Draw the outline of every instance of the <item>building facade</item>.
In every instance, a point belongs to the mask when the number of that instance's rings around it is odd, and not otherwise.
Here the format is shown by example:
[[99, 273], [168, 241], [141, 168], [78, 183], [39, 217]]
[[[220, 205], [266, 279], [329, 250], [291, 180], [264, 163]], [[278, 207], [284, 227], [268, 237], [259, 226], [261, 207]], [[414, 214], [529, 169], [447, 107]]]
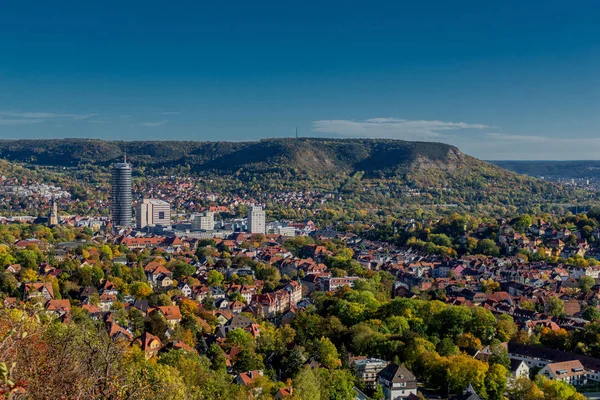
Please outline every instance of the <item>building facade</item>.
[[411, 372], [403, 366], [392, 363], [388, 365], [378, 373], [379, 382], [382, 387], [384, 395], [386, 400], [399, 400], [406, 399], [412, 395], [417, 395], [417, 380]]
[[207, 211], [201, 214], [195, 214], [192, 220], [192, 230], [196, 230], [210, 231], [214, 230], [215, 227], [214, 212]]
[[117, 227], [127, 227], [132, 225], [132, 199], [131, 166], [126, 161], [122, 163], [117, 163], [113, 165], [111, 179], [111, 213], [113, 225]]
[[170, 203], [164, 201], [155, 199], [145, 199], [136, 206], [136, 229], [142, 229], [149, 226], [163, 225], [162, 226], [170, 225], [171, 221]]
[[359, 379], [367, 384], [366, 385], [372, 388], [377, 384], [378, 380], [378, 375], [383, 369], [387, 367], [388, 363], [387, 361], [375, 358], [358, 357], [353, 359], [351, 363], [353, 366]]
[[252, 205], [249, 210], [248, 215], [248, 232], [254, 234], [265, 234], [266, 223], [265, 222], [265, 212], [260, 205]]
[[583, 385], [587, 383], [587, 374], [585, 368], [579, 360], [573, 360], [569, 361], [561, 362], [547, 364], [545, 367], [540, 370], [538, 374], [552, 380], [558, 380], [577, 386]]

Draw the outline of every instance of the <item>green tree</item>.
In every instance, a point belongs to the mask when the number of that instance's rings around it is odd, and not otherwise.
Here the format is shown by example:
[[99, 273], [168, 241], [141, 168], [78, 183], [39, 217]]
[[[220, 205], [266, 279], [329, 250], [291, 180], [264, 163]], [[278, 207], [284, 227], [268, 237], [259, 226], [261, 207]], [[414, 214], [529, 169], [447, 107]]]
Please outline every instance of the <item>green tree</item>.
[[518, 218], [514, 224], [514, 228], [518, 231], [523, 233], [523, 232], [527, 231], [532, 224], [532, 218], [531, 216], [527, 214], [523, 214]]
[[226, 356], [223, 350], [216, 344], [214, 343], [209, 346], [208, 350], [208, 354], [212, 361], [212, 369], [216, 371], [220, 371], [221, 372], [226, 373], [227, 369], [226, 360]]
[[490, 256], [497, 256], [500, 254], [500, 250], [493, 240], [489, 239], [484, 239], [479, 242], [479, 243], [477, 247], [477, 251], [478, 253]]
[[597, 307], [593, 306], [588, 306], [583, 312], [581, 317], [589, 321], [596, 321], [600, 319], [600, 311]]
[[2, 251], [4, 252], [0, 252], [0, 267], [4, 268], [5, 267], [9, 265], [15, 264], [18, 260], [14, 257], [7, 251]]
[[545, 311], [550, 315], [557, 317], [563, 316], [565, 310], [564, 309], [564, 302], [559, 298], [555, 296], [548, 296], [546, 299]]
[[219, 271], [215, 270], [210, 270], [207, 275], [207, 284], [210, 286], [220, 286], [224, 280], [224, 276]]
[[374, 400], [385, 400], [385, 398], [386, 398], [381, 385], [378, 383], [377, 383], [374, 391], [372, 396], [370, 397]]
[[543, 394], [535, 382], [526, 377], [522, 377], [517, 379], [507, 388], [508, 398], [511, 400], [540, 400], [544, 398]]
[[32, 250], [19, 250], [16, 254], [16, 259], [23, 269], [24, 268], [33, 269], [37, 268], [39, 261], [38, 253]]
[[111, 261], [113, 258], [113, 252], [109, 245], [102, 245], [99, 250], [100, 256], [102, 260]]
[[331, 380], [329, 388], [329, 398], [332, 400], [340, 400], [353, 399], [355, 395], [354, 388], [355, 383], [354, 378], [350, 371], [343, 369], [338, 369], [331, 372]]
[[595, 281], [592, 277], [588, 276], [583, 276], [579, 278], [578, 285], [581, 290], [586, 293], [590, 291], [593, 286], [595, 285]]
[[507, 377], [508, 371], [503, 365], [497, 364], [492, 364], [489, 368], [485, 376], [485, 384], [486, 392], [488, 396], [488, 400], [500, 400], [504, 399], [504, 393], [506, 389], [507, 383]]
[[331, 371], [324, 368], [318, 368], [317, 372], [321, 390], [321, 398], [335, 400], [344, 400], [353, 399], [355, 395], [353, 390], [354, 386], [354, 376], [347, 370], [339, 369]]
[[557, 380], [548, 380], [542, 376], [538, 376], [536, 382], [544, 394], [544, 400], [560, 400], [564, 399], [571, 400], [584, 400], [587, 398], [585, 396], [577, 392], [577, 390], [571, 385], [565, 382]]
[[448, 386], [451, 392], [458, 393], [464, 390], [470, 383], [482, 397], [486, 397], [485, 388], [485, 377], [488, 369], [488, 365], [463, 353], [458, 355], [448, 357], [446, 370]]
[[506, 342], [508, 341], [517, 334], [518, 328], [516, 324], [511, 316], [507, 314], [502, 314], [497, 317], [496, 330], [496, 338], [502, 342]]
[[130, 291], [132, 295], [138, 299], [145, 299], [149, 297], [152, 293], [152, 289], [147, 283], [143, 282], [135, 282], [130, 285]]
[[283, 371], [284, 377], [291, 377], [295, 376], [301, 372], [304, 365], [307, 359], [303, 348], [299, 346], [294, 346], [287, 356], [282, 360]]
[[144, 316], [141, 311], [135, 308], [131, 307], [128, 314], [130, 328], [133, 333], [134, 337], [139, 337], [143, 333], [145, 325], [145, 320]]
[[490, 345], [491, 353], [489, 357], [488, 362], [490, 365], [494, 364], [498, 364], [504, 366], [507, 371], [510, 367], [510, 358], [508, 353], [507, 348], [500, 343], [494, 343]]
[[294, 394], [301, 400], [321, 400], [321, 390], [318, 377], [314, 373], [312, 369], [308, 366], [304, 366], [295, 377], [293, 381], [294, 383]]
[[320, 363], [325, 367], [329, 369], [333, 369], [340, 365], [339, 355], [337, 350], [335, 346], [329, 338], [322, 337], [317, 343], [317, 358]]
[[187, 263], [183, 262], [177, 262], [174, 267], [173, 273], [173, 277], [177, 280], [178, 280], [183, 277], [187, 277], [193, 275], [196, 271], [195, 267]]
[[227, 340], [229, 345], [241, 347], [241, 349], [245, 349], [254, 350], [255, 342], [253, 336], [248, 332], [240, 328], [235, 329], [231, 330], [227, 333]]
[[152, 334], [160, 338], [163, 343], [167, 342], [166, 332], [167, 330], [167, 322], [163, 315], [159, 312], [154, 312], [145, 320], [145, 329]]
[[482, 307], [471, 307], [472, 316], [472, 320], [469, 327], [470, 332], [480, 339], [485, 343], [489, 343], [495, 334], [496, 319], [492, 313], [488, 310]]

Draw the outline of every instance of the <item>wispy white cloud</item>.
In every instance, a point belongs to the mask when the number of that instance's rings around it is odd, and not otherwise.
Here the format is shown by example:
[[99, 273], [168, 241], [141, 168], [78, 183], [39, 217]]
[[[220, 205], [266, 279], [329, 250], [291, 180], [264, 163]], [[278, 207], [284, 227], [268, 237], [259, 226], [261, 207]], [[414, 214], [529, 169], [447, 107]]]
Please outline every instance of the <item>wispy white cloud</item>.
[[150, 122], [144, 122], [140, 124], [141, 126], [146, 127], [155, 127], [163, 125], [169, 121], [167, 120], [162, 120], [164, 121]]
[[63, 114], [59, 113], [39, 112], [30, 112], [8, 111], [0, 111], [0, 116], [3, 117], [19, 118], [30, 119], [56, 119], [63, 118], [77, 120], [81, 120], [93, 117], [98, 115], [97, 113], [83, 114]]
[[323, 120], [313, 121], [312, 128], [313, 132], [326, 133], [331, 133], [342, 136], [353, 137], [378, 138], [388, 138], [412, 140], [424, 139], [425, 140], [433, 140], [441, 138], [445, 136], [442, 132], [470, 129], [474, 129], [478, 130], [495, 128], [490, 126], [481, 124], [473, 124], [461, 122], [451, 122], [432, 120], [411, 120], [392, 118], [374, 118], [365, 120]]
[[571, 134], [557, 135], [504, 133], [497, 127], [481, 124], [432, 120], [411, 120], [392, 118], [374, 118], [365, 120], [319, 120], [312, 123], [312, 132], [333, 134], [346, 137], [381, 138], [412, 140], [437, 141], [458, 146], [463, 152], [482, 159], [493, 160], [555, 160], [598, 159], [600, 152], [600, 138], [579, 136]]
[[27, 119], [23, 118], [19, 119], [4, 119], [0, 118], [0, 126], [12, 126], [25, 125], [36, 124], [41, 123], [46, 121], [46, 119]]
[[119, 118], [123, 118], [123, 119], [127, 118], [131, 118], [133, 116], [131, 115], [122, 115], [120, 116], [119, 117]]
[[175, 111], [171, 112], [162, 112], [158, 114], [160, 115], [178, 115], [182, 113]]
[[85, 120], [98, 115], [97, 113], [85, 114], [68, 114], [44, 112], [27, 112], [7, 110], [3, 111], [0, 111], [0, 126], [13, 126], [39, 124], [48, 121], [79, 120]]

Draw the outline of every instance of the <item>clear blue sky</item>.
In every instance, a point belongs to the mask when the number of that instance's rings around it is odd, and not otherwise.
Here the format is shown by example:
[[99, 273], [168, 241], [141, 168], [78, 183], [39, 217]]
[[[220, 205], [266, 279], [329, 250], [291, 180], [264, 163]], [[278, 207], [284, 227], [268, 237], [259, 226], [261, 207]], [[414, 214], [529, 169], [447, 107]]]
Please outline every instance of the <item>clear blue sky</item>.
[[4, 1], [0, 11], [0, 138], [39, 138], [90, 137], [110, 139], [246, 140], [293, 135], [297, 125], [302, 136], [355, 137], [388, 137], [412, 140], [434, 140], [458, 145], [464, 152], [487, 159], [600, 159], [600, 3], [596, 1], [353, 1], [186, 1], [22, 1]]

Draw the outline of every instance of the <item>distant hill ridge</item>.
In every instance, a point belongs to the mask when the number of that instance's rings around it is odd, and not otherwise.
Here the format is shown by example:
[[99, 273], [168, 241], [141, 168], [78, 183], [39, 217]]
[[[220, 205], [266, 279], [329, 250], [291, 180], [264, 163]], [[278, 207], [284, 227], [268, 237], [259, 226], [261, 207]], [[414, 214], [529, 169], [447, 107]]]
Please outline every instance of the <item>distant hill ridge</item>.
[[126, 150], [137, 178], [170, 175], [205, 177], [197, 182], [206, 190], [232, 194], [243, 193], [258, 197], [286, 191], [311, 190], [340, 193], [335, 202], [352, 201], [352, 208], [361, 203], [365, 208], [374, 207], [383, 213], [396, 212], [412, 205], [456, 205], [469, 210], [504, 213], [551, 203], [562, 204], [572, 201], [581, 195], [572, 189], [506, 170], [462, 153], [457, 147], [441, 143], [418, 142], [384, 139], [364, 139], [288, 138], [284, 139], [266, 139], [250, 142], [138, 141], [129, 142], [84, 139], [0, 141], [0, 158], [27, 166], [82, 167], [61, 173], [34, 168], [30, 169], [0, 164], [0, 172], [17, 178], [27, 173], [44, 173], [47, 180], [59, 182], [61, 186], [69, 185], [69, 178], [78, 185], [73, 191], [90, 190], [107, 182], [106, 176], [101, 177], [112, 163], [121, 160]]
[[302, 138], [298, 139], [266, 139], [250, 142], [143, 141], [109, 141], [89, 139], [33, 140], [0, 140], [0, 158], [37, 165], [74, 166], [84, 163], [107, 165], [121, 158], [126, 150], [129, 161], [140, 166], [161, 167], [189, 164], [193, 170], [233, 171], [240, 169], [259, 171], [275, 165], [307, 173], [327, 173], [363, 171], [367, 174], [391, 174], [419, 165], [434, 164], [442, 168], [453, 168], [458, 164], [475, 160], [459, 152], [458, 148], [443, 143], [425, 142], [414, 142], [386, 139], [344, 139]]

